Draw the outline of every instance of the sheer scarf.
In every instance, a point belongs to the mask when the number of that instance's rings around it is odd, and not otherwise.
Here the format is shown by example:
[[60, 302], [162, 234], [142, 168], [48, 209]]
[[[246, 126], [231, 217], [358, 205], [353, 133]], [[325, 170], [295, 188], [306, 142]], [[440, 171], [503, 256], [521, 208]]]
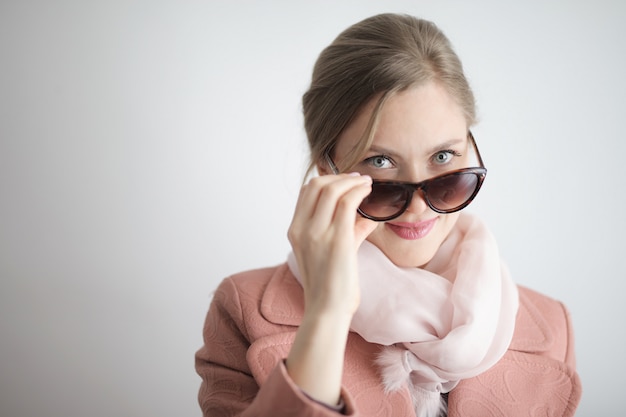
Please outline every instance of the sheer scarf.
[[[422, 268], [402, 268], [395, 265], [372, 243], [365, 241], [358, 250], [358, 260], [361, 301], [351, 323], [351, 329], [369, 342], [384, 345], [377, 362], [381, 370], [385, 391], [395, 391], [407, 386], [411, 394], [417, 417], [438, 417], [446, 414], [446, 404], [440, 395], [452, 390], [460, 380], [478, 375], [497, 363], [505, 353], [512, 339], [519, 300], [516, 286], [502, 262], [494, 237], [478, 218], [462, 212], [456, 224], [431, 261]], [[288, 255], [288, 264], [295, 277], [301, 281], [294, 253]]]

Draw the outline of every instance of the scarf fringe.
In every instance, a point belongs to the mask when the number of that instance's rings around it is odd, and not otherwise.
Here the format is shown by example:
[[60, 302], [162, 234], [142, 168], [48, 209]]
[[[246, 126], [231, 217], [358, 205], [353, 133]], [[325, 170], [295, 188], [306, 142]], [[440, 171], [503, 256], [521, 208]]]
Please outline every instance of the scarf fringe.
[[441, 394], [435, 391], [428, 391], [419, 387], [415, 387], [411, 391], [411, 395], [415, 409], [416, 417], [443, 417], [447, 416], [447, 405]]
[[396, 391], [402, 388], [406, 384], [409, 388], [416, 415], [416, 417], [443, 417], [447, 415], [447, 404], [438, 391], [432, 391], [424, 389], [411, 383], [410, 375], [411, 371], [408, 361], [407, 354], [410, 353], [406, 350], [390, 346], [384, 348], [379, 355], [376, 362], [381, 370], [384, 388], [386, 393]]
[[407, 351], [399, 348], [390, 346], [383, 349], [379, 355], [376, 361], [377, 364], [381, 370], [384, 388], [386, 393], [387, 393], [399, 390], [405, 383], [409, 382], [410, 370], [405, 364]]

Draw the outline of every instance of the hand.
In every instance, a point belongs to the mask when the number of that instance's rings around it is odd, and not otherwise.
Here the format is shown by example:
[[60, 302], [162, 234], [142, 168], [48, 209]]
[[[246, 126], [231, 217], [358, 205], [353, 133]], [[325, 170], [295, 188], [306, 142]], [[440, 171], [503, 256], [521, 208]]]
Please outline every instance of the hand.
[[360, 302], [357, 262], [357, 250], [361, 243], [376, 228], [376, 223], [359, 216], [356, 211], [360, 203], [371, 191], [371, 178], [366, 176], [343, 174], [318, 176], [302, 187], [288, 235], [300, 270], [305, 300], [305, 313], [287, 360], [287, 370], [294, 382], [316, 400], [336, 405], [340, 395], [345, 351], [350, 322]]
[[306, 313], [313, 314], [332, 313], [336, 314], [347, 313], [351, 318], [360, 303], [360, 295], [356, 252], [365, 239], [376, 227], [376, 223], [357, 215], [357, 209], [362, 200], [371, 192], [371, 177], [357, 174], [341, 174], [316, 177], [302, 187], [288, 235], [300, 270], [304, 292]]

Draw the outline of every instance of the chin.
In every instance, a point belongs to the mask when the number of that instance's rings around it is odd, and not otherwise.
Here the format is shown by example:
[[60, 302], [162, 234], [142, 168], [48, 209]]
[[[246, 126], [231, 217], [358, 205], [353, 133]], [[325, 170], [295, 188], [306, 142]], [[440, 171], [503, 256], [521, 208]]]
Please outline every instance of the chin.
[[432, 244], [427, 247], [419, 247], [420, 245], [413, 245], [418, 247], [408, 248], [399, 248], [395, 251], [392, 247], [388, 252], [383, 249], [383, 252], [396, 266], [406, 268], [419, 268], [425, 265], [433, 258], [437, 251], [439, 244], [436, 248], [432, 248]]
[[396, 266], [408, 268], [417, 267], [421, 267], [426, 264], [433, 258], [444, 239], [429, 235], [421, 239], [415, 240], [404, 240], [395, 236], [379, 236], [374, 233], [366, 239], [379, 248]]
[[391, 231], [386, 228], [383, 223], [366, 239], [378, 247], [396, 266], [407, 268], [422, 267], [432, 260], [442, 244], [446, 239], [454, 226], [458, 218], [458, 213], [454, 213], [449, 215], [441, 216], [437, 225], [431, 230], [429, 234], [420, 239], [410, 240], [401, 238]]

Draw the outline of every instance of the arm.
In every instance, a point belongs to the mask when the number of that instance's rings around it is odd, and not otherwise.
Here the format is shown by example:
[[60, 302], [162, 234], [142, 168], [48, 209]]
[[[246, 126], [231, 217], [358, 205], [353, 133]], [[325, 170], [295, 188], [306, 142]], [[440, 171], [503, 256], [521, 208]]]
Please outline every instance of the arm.
[[241, 324], [243, 320], [237, 291], [230, 279], [226, 279], [220, 285], [215, 293], [206, 318], [203, 331], [204, 346], [196, 353], [195, 364], [196, 370], [202, 380], [198, 398], [204, 416], [240, 416], [252, 402], [258, 392], [259, 388], [251, 374], [245, 358], [249, 343]]
[[205, 417], [270, 417], [294, 416], [313, 417], [337, 417], [336, 412], [306, 396], [288, 375], [283, 362], [278, 363], [260, 389], [253, 377], [246, 361], [246, 354], [250, 344], [246, 329], [237, 286], [231, 279], [226, 279], [218, 287], [208, 312], [204, 328], [204, 345], [196, 354], [196, 369], [202, 380], [199, 396], [199, 402]]
[[356, 255], [357, 249], [366, 237], [376, 228], [376, 223], [357, 216], [356, 209], [360, 203], [371, 190], [371, 179], [365, 176], [351, 175], [325, 175], [314, 179], [302, 188], [288, 235], [300, 269], [305, 301], [305, 309], [303, 321], [296, 335], [296, 339], [287, 359], [287, 371], [295, 383], [314, 399], [332, 405], [339, 403], [346, 344], [351, 320], [360, 300]]

